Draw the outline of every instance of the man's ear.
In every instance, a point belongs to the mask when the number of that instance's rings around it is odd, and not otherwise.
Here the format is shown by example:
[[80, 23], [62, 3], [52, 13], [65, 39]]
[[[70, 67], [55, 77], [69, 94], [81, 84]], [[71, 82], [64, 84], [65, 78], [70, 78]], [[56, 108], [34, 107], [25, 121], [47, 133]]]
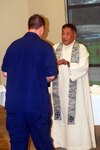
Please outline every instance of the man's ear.
[[44, 26], [42, 26], [39, 28], [39, 32], [41, 38], [42, 37], [44, 33]]

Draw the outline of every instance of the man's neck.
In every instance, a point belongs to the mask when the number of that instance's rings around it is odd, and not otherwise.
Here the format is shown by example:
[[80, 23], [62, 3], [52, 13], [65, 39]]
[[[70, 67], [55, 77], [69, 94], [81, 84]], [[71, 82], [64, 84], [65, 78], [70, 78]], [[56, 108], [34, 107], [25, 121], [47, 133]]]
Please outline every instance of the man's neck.
[[27, 31], [35, 33], [39, 36], [40, 36], [39, 33], [39, 29], [30, 29]]

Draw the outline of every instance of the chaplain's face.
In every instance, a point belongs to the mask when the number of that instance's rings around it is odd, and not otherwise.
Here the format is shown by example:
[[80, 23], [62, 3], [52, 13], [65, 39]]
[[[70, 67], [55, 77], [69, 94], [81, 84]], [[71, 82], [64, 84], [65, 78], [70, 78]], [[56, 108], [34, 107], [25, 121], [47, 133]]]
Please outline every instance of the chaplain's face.
[[74, 31], [69, 27], [65, 27], [67, 28], [62, 29], [62, 35], [61, 36], [63, 44], [68, 45], [72, 43], [76, 38], [76, 34], [75, 31]]

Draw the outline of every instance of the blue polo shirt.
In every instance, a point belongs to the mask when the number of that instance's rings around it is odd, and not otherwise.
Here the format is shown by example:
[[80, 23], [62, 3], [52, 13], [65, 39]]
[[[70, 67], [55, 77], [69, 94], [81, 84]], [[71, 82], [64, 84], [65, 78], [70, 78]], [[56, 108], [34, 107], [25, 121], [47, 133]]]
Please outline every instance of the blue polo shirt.
[[46, 76], [50, 76], [57, 75], [57, 70], [56, 61], [53, 49], [52, 48], [48, 43], [43, 40], [36, 34], [32, 32], [27, 32], [23, 37], [13, 42], [8, 48], [5, 54], [2, 65], [2, 70], [3, 72], [7, 72], [7, 82], [6, 89], [7, 87], [6, 98], [6, 102], [5, 106], [8, 112], [49, 112], [51, 111], [49, 94], [48, 91], [48, 87], [47, 83]]

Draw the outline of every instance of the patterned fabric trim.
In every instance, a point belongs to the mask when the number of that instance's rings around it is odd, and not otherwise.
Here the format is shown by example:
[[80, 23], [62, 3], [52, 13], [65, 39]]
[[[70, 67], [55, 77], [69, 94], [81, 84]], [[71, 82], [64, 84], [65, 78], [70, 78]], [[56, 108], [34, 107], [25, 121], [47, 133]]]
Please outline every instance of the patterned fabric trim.
[[[72, 81], [70, 78], [69, 85], [69, 96], [68, 94], [69, 98], [68, 111], [68, 124], [70, 125], [75, 124], [75, 120], [76, 108], [76, 101], [77, 87], [77, 81]], [[73, 46], [71, 57], [71, 62], [73, 62], [78, 63], [79, 61], [79, 43], [77, 42], [75, 42]]]
[[[58, 76], [52, 83], [52, 94], [53, 98], [54, 112], [54, 120], [61, 120], [62, 119], [61, 116], [61, 107], [60, 102], [59, 91], [59, 87], [58, 83], [59, 85], [58, 80], [59, 74]], [[62, 47], [62, 43], [60, 43], [56, 50], [56, 58], [59, 59], [61, 55]]]
[[53, 87], [52, 90], [53, 91], [52, 94], [53, 98], [54, 112], [54, 119], [57, 120], [61, 120], [62, 119], [61, 116], [61, 108], [59, 95], [58, 91], [59, 91], [58, 87], [59, 87], [58, 83], [58, 79], [57, 79], [53, 81], [52, 86]]
[[[75, 120], [76, 106], [76, 101], [77, 85], [77, 81], [71, 81], [71, 80], [70, 78], [69, 85], [69, 97], [68, 112], [68, 124], [75, 124]], [[55, 79], [52, 83], [52, 94], [53, 98], [54, 112], [54, 120], [60, 120], [62, 119], [61, 114], [61, 107], [60, 103], [59, 90], [59, 85], [58, 81], [59, 75], [58, 74], [58, 78]], [[73, 46], [71, 57], [71, 62], [75, 62], [78, 63], [79, 61], [79, 43], [77, 42], [75, 42]], [[62, 51], [62, 47], [63, 45], [64, 44], [60, 43], [57, 48], [56, 51], [56, 58], [59, 59], [60, 59]]]

